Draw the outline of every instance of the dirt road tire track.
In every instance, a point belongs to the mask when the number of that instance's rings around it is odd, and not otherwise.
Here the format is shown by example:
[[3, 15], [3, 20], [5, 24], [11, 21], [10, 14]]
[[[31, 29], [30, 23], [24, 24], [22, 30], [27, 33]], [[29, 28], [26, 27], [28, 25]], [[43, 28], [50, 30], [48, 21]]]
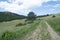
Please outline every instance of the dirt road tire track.
[[35, 29], [33, 33], [27, 35], [24, 39], [25, 40], [41, 40], [40, 29], [40, 27], [37, 27], [36, 30]]
[[60, 36], [53, 30], [49, 24], [45, 21], [46, 25], [47, 25], [47, 29], [51, 36], [51, 40], [60, 40]]
[[32, 33], [26, 35], [24, 39], [22, 40], [60, 40], [60, 36], [56, 33], [46, 21], [45, 21], [42, 23], [46, 22], [45, 23], [46, 26], [42, 27], [40, 24]]

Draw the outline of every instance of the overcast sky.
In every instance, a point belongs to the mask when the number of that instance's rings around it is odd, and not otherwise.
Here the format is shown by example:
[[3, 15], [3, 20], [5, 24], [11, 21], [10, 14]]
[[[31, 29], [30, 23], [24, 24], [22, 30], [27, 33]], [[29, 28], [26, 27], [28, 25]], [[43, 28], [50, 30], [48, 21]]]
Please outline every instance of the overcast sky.
[[28, 12], [32, 11], [35, 12], [36, 15], [42, 15], [46, 14], [59, 13], [60, 11], [60, 1], [58, 0], [0, 0], [0, 11], [7, 11], [12, 12], [23, 15], [27, 15], [28, 13]]

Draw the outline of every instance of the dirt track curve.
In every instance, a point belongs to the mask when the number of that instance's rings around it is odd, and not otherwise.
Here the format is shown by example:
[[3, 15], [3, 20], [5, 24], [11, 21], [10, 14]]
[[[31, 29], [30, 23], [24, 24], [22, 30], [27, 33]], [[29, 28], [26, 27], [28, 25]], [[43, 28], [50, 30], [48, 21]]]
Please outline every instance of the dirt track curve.
[[32, 33], [26, 35], [26, 37], [22, 40], [60, 40], [60, 36], [53, 30], [49, 24], [45, 21], [45, 25], [46, 23], [47, 27], [42, 27], [41, 25], [36, 28]]
[[51, 36], [51, 40], [60, 40], [60, 36], [55, 32], [47, 22], [45, 22], [47, 26], [47, 29]]

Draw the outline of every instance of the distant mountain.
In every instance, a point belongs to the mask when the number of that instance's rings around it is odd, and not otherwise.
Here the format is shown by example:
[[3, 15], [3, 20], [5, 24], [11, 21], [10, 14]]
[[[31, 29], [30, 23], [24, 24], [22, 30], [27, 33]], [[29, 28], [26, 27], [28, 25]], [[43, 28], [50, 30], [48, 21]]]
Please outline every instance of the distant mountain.
[[22, 19], [26, 17], [27, 16], [20, 15], [10, 12], [0, 12], [0, 22], [7, 21], [9, 21], [17, 19]]

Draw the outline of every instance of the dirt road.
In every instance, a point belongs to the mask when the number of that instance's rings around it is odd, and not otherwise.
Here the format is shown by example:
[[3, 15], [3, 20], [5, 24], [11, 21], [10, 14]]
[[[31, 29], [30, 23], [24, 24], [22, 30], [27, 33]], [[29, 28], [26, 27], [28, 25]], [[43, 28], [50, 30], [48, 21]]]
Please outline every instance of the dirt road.
[[24, 39], [25, 40], [41, 40], [41, 36], [40, 31], [41, 33], [40, 28], [41, 27], [37, 27], [33, 32], [27, 35]]
[[45, 23], [47, 27], [44, 26], [43, 28], [41, 25], [36, 28], [32, 33], [26, 35], [26, 37], [22, 40], [60, 40], [60, 36], [55, 32], [47, 22], [45, 22]]
[[51, 40], [60, 40], [60, 36], [55, 32], [47, 22], [45, 22], [47, 26], [47, 29], [49, 33], [51, 36]]

